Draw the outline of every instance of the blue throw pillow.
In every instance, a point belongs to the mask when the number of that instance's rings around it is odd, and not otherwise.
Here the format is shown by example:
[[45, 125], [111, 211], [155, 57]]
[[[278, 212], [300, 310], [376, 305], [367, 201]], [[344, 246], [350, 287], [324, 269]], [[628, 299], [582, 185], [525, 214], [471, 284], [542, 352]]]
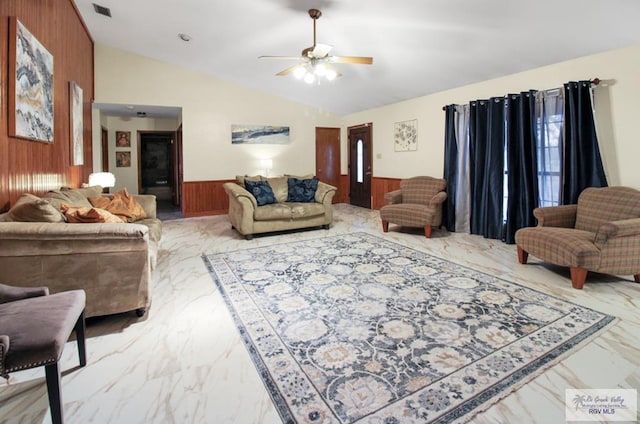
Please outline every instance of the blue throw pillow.
[[245, 180], [245, 186], [248, 191], [254, 196], [257, 202], [258, 206], [269, 204], [277, 203], [274, 193], [271, 187], [267, 181], [251, 181]]
[[315, 202], [315, 195], [318, 185], [318, 180], [314, 178], [312, 179], [299, 179], [290, 177], [288, 180], [288, 193], [287, 202]]

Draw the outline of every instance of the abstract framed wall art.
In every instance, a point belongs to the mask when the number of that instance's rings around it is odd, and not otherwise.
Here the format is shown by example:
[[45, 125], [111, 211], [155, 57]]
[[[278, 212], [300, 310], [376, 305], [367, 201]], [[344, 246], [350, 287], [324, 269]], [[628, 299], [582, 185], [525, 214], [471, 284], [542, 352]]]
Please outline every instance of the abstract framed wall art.
[[394, 150], [399, 152], [410, 151], [417, 151], [417, 120], [410, 120], [408, 121], [398, 122], [394, 124]]
[[83, 89], [76, 83], [71, 80], [69, 84], [70, 108], [70, 131], [71, 147], [72, 165], [83, 165], [84, 160], [83, 159], [84, 152], [83, 145]]
[[290, 128], [286, 126], [245, 125], [231, 125], [232, 140], [232, 144], [289, 144], [290, 140]]
[[9, 79], [9, 135], [22, 138], [49, 143], [53, 143], [54, 139], [54, 62], [53, 57], [48, 51], [16, 17], [10, 17]]

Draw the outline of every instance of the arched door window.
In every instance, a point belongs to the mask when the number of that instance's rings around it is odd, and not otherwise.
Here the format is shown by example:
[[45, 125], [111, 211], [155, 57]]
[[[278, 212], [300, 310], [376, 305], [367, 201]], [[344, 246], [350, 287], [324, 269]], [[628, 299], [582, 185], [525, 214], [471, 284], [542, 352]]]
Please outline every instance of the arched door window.
[[363, 140], [358, 138], [357, 143], [357, 182], [359, 183], [363, 183], [364, 181], [364, 173], [363, 146]]

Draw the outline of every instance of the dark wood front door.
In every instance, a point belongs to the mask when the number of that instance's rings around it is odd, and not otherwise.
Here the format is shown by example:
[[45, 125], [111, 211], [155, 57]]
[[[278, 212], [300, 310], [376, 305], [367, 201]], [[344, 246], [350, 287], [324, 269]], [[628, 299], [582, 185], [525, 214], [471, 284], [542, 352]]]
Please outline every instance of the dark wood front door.
[[330, 128], [316, 127], [316, 177], [322, 181], [335, 187], [339, 187], [341, 162], [340, 157], [340, 128]]
[[372, 169], [372, 125], [371, 123], [360, 126], [348, 128], [349, 148], [349, 194], [350, 204], [371, 209], [371, 191]]

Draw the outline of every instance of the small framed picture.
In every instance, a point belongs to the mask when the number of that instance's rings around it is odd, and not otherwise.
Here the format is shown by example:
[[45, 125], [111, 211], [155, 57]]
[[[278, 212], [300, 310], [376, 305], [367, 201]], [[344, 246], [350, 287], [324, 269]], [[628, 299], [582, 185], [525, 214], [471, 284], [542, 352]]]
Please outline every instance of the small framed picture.
[[118, 151], [120, 152], [116, 152], [116, 167], [131, 167], [131, 152], [127, 151]]
[[394, 123], [394, 150], [398, 152], [415, 151], [417, 150], [417, 119]]
[[84, 153], [83, 144], [83, 90], [76, 82], [70, 81], [69, 85], [70, 89], [70, 114], [71, 148], [71, 164], [75, 166], [78, 165], [83, 165], [83, 157]]
[[131, 147], [131, 132], [129, 131], [116, 131], [116, 143], [115, 141], [116, 148], [127, 148]]

